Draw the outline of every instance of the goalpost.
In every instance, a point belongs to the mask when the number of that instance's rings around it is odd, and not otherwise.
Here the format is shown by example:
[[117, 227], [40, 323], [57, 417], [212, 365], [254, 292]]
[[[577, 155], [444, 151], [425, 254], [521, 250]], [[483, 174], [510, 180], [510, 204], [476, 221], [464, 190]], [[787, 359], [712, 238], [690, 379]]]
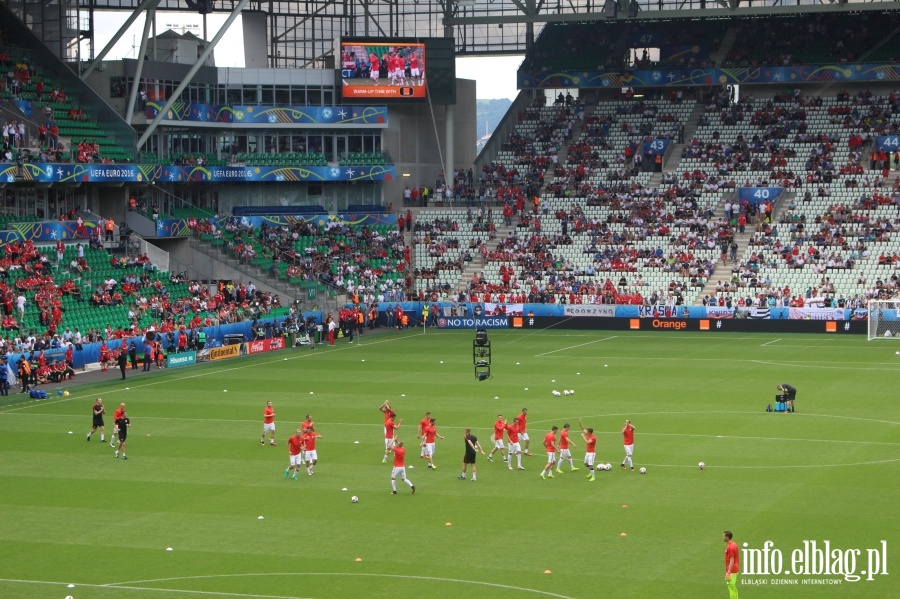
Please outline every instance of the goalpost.
[[868, 313], [868, 319], [867, 336], [870, 341], [876, 339], [900, 339], [900, 299], [894, 299], [890, 300], [871, 300], [867, 303]]

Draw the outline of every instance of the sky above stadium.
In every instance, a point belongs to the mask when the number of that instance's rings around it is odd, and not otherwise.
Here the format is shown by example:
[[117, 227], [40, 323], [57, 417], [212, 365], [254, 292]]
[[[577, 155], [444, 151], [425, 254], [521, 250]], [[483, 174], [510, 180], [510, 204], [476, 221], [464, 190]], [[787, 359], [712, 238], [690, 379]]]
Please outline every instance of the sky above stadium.
[[[476, 99], [513, 99], [517, 96], [516, 71], [522, 60], [522, 55], [504, 57], [457, 58], [457, 78], [474, 79], [477, 83]], [[241, 23], [239, 16], [215, 48], [215, 64], [220, 67], [244, 67], [244, 52]], [[199, 37], [203, 35], [201, 16], [188, 13], [169, 13], [159, 12], [157, 18], [157, 36], [169, 29], [181, 32], [189, 31]], [[97, 54], [111, 40], [125, 18], [124, 12], [98, 12], [95, 16], [95, 40]], [[109, 60], [137, 57], [143, 28], [143, 17], [139, 17], [117, 43], [107, 56]], [[207, 21], [207, 37], [212, 39], [226, 19], [227, 14], [209, 14]]]

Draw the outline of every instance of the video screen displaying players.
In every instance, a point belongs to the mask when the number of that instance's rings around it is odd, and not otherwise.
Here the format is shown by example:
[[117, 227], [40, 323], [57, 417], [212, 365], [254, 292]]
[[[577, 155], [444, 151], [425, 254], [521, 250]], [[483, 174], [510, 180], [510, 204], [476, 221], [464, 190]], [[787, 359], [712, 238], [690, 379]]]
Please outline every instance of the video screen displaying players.
[[341, 41], [341, 84], [343, 98], [358, 101], [375, 101], [413, 99], [426, 99], [425, 70], [425, 43], [357, 41]]

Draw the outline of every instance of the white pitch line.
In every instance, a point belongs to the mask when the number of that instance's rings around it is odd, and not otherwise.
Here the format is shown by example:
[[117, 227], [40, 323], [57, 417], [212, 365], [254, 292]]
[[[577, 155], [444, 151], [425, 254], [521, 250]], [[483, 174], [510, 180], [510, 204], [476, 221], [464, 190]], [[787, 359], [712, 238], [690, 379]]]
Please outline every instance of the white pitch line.
[[[900, 458], [874, 461], [850, 463], [838, 464], [823, 464], [801, 465], [796, 464], [780, 465], [734, 466], [713, 466], [706, 464], [705, 469], [764, 469], [768, 470], [779, 469], [802, 469], [825, 468], [852, 467], [887, 464], [900, 462]], [[654, 467], [673, 468], [697, 468], [697, 465], [673, 464], [646, 464], [646, 466]]]
[[566, 351], [577, 348], [605, 341], [616, 339], [619, 336], [611, 336], [613, 337], [608, 337], [591, 341], [584, 343], [570, 346], [535, 355], [534, 357], [541, 357], [549, 355], [558, 352], [562, 351]]
[[[128, 389], [138, 389], [214, 375], [226, 372], [236, 371], [258, 366], [262, 364], [270, 364], [287, 360], [293, 360], [313, 357], [320, 354], [312, 353], [307, 353], [286, 358], [274, 358], [270, 360], [228, 368], [209, 370], [204, 372], [177, 378], [168, 378], [142, 384], [133, 385]], [[0, 409], [0, 414], [10, 413], [16, 411], [44, 405], [52, 405], [94, 396], [93, 393], [85, 395], [73, 396], [63, 399], [48, 401], [36, 401], [6, 409]], [[367, 346], [412, 338], [408, 336], [370, 342]], [[114, 389], [104, 392], [104, 396], [124, 392], [125, 388]], [[352, 350], [353, 346], [332, 349], [328, 352]]]
[[760, 345], [760, 347], [764, 347], [774, 343], [776, 343], [782, 340], [783, 339], [777, 338], [779, 339], [776, 339], [766, 343]]
[[[425, 576], [369, 573], [327, 573], [292, 572], [288, 573], [253, 573], [191, 576], [140, 580], [91, 586], [110, 588], [130, 588], [127, 585], [190, 580], [254, 577], [272, 577], [276, 576], [287, 577], [318, 576], [364, 577], [383, 578], [457, 583], [526, 592], [561, 599], [575, 599], [567, 596], [542, 590], [488, 582]], [[250, 597], [270, 597], [283, 598], [275, 596], [236, 595]], [[175, 591], [179, 592], [200, 592], [198, 591]], [[168, 589], [152, 589], [148, 589], [164, 591]]]
[[[267, 595], [236, 593], [229, 592], [192, 590], [182, 589], [172, 589], [121, 585], [102, 585], [96, 584], [76, 583], [75, 588], [111, 588], [127, 590], [190, 594], [206, 596], [238, 597], [252, 599], [309, 599], [303, 597], [276, 595]], [[13, 579], [0, 579], [0, 582], [7, 582], [20, 584], [48, 585], [53, 586], [65, 586], [70, 583], [45, 581]]]
[[775, 362], [759, 360], [749, 360], [753, 363], [770, 366], [791, 366], [815, 369], [834, 369], [858, 371], [876, 371], [897, 372], [898, 368], [896, 366], [892, 368], [875, 368], [861, 367], [854, 365], [831, 365], [827, 363], [820, 362], [790, 361]]

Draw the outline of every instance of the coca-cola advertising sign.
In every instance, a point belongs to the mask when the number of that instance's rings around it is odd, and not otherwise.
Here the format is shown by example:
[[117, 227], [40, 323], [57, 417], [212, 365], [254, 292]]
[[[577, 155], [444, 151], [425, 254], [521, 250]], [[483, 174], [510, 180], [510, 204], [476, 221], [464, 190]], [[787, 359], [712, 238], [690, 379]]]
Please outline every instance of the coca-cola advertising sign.
[[272, 351], [286, 348], [285, 337], [275, 337], [275, 338], [251, 341], [247, 343], [247, 354], [254, 354]]

